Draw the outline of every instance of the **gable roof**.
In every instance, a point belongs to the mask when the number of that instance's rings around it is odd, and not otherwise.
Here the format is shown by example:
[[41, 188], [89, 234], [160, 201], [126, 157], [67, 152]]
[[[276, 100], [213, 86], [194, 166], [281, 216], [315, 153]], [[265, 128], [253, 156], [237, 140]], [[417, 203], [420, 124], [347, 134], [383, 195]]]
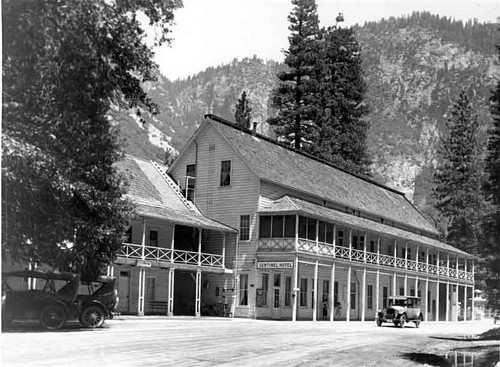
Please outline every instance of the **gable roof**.
[[284, 146], [269, 138], [239, 127], [214, 115], [205, 115], [205, 121], [213, 125], [260, 179], [301, 192], [360, 211], [365, 212], [424, 231], [437, 235], [439, 233], [406, 198], [403, 193], [377, 183], [367, 178], [355, 175], [335, 167], [306, 154]]
[[174, 182], [165, 172], [160, 165], [138, 158], [126, 155], [124, 159], [117, 163], [117, 168], [124, 176], [128, 183], [127, 193], [126, 196], [135, 204], [138, 214], [150, 217], [172, 221], [174, 223], [192, 227], [197, 227], [225, 232], [236, 232], [236, 230], [230, 227], [209, 218], [203, 215], [194, 204], [189, 201], [183, 196]]
[[292, 213], [297, 213], [307, 215], [327, 221], [330, 220], [342, 225], [351, 226], [363, 230], [368, 230], [404, 239], [454, 253], [469, 258], [475, 258], [475, 256], [469, 254], [440, 241], [397, 228], [388, 226], [383, 224], [328, 208], [286, 195], [281, 198], [270, 203], [260, 209], [259, 213], [263, 214]]

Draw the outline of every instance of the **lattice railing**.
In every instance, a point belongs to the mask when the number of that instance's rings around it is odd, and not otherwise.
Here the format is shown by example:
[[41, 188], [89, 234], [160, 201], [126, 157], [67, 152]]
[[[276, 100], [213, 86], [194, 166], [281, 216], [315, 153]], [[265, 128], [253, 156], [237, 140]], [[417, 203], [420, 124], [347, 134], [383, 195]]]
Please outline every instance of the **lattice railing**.
[[364, 262], [364, 251], [355, 249], [351, 249], [351, 260], [354, 261], [359, 261]]
[[380, 265], [389, 266], [393, 267], [394, 266], [395, 258], [391, 256], [385, 255], [379, 255], [380, 261]]
[[295, 251], [295, 238], [270, 238], [268, 239], [260, 239], [259, 241], [258, 250], [261, 251], [279, 252], [288, 251]]
[[319, 242], [318, 245], [318, 254], [328, 256], [334, 256], [335, 250], [332, 244], [322, 243], [324, 242]]
[[406, 267], [406, 260], [402, 258], [396, 258], [396, 267], [399, 268], [405, 269]]
[[407, 268], [408, 270], [417, 271], [417, 262], [412, 260], [406, 260], [407, 266]]
[[144, 246], [136, 244], [123, 244], [118, 256], [121, 257], [137, 259], [143, 259], [142, 253], [144, 248], [144, 260], [159, 261], [170, 262], [183, 264], [198, 265], [212, 267], [223, 268], [224, 264], [223, 255], [203, 253], [166, 248], [151, 246]]
[[376, 253], [367, 252], [367, 256], [366, 259], [367, 263], [371, 263], [376, 264], [378, 263], [378, 257]]
[[427, 264], [425, 263], [419, 262], [417, 265], [417, 271], [422, 272], [427, 272]]
[[316, 253], [316, 242], [311, 240], [303, 239], [298, 238], [298, 250], [300, 251], [312, 253]]
[[350, 259], [350, 257], [349, 248], [337, 246], [335, 249], [335, 253], [337, 258]]

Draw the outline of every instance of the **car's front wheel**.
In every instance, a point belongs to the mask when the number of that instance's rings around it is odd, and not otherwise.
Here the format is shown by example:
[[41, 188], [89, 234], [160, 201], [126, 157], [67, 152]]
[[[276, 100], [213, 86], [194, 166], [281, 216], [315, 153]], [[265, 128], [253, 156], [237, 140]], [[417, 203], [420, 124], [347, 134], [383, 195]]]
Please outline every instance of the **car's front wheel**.
[[97, 328], [102, 326], [105, 320], [105, 313], [101, 307], [94, 305], [92, 305], [85, 308], [81, 314], [79, 318], [80, 323], [85, 327], [90, 328]]
[[400, 318], [399, 323], [399, 327], [402, 328], [403, 328], [406, 322], [406, 316], [404, 315], [403, 314]]
[[414, 321], [416, 328], [419, 328], [420, 324], [422, 321], [422, 317], [420, 314], [418, 318], [416, 321]]
[[67, 320], [66, 310], [60, 305], [47, 305], [42, 311], [40, 318], [41, 325], [46, 329], [51, 330], [55, 330], [59, 329], [64, 326]]

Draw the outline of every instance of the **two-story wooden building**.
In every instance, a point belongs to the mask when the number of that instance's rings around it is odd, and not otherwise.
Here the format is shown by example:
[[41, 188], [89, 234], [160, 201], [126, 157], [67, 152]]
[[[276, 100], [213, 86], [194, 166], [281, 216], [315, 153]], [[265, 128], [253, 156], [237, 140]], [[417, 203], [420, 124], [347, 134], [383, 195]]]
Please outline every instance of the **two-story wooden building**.
[[235, 261], [232, 265], [235, 283], [225, 287], [236, 289], [234, 312], [235, 317], [248, 317], [282, 319], [320, 319], [324, 301], [328, 307], [327, 319], [332, 320], [337, 302], [342, 305], [341, 318], [347, 320], [374, 320], [377, 309], [387, 306], [388, 297], [392, 295], [420, 295], [425, 320], [453, 321], [459, 318], [459, 309], [473, 308], [471, 301], [474, 291], [474, 257], [438, 240], [439, 233], [405, 197], [402, 193], [366, 178], [354, 175], [215, 116], [207, 115], [168, 172], [203, 214], [239, 231], [239, 238], [234, 245]]
[[234, 277], [232, 267], [236, 249], [237, 231], [205, 216], [180, 192], [178, 187], [166, 173], [166, 167], [141, 159], [128, 156], [117, 165], [128, 181], [127, 196], [136, 206], [136, 216], [130, 219], [130, 225], [127, 242], [123, 246], [114, 265], [109, 268], [109, 275], [117, 276], [119, 295], [119, 311], [125, 314], [147, 315], [151, 314], [200, 316], [204, 311], [212, 312], [214, 305], [232, 304]]

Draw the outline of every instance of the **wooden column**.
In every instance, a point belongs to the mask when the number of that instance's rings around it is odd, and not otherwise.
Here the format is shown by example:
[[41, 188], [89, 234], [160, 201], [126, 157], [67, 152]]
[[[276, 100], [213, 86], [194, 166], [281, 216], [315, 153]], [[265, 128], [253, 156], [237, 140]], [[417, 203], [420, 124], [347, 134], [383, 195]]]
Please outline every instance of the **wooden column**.
[[169, 268], [168, 271], [169, 271], [168, 284], [168, 304], [167, 315], [169, 316], [173, 316], [174, 314], [173, 310], [174, 304], [174, 289], [175, 273], [175, 269], [173, 268]]
[[318, 260], [317, 258], [315, 262], [314, 275], [314, 279], [313, 290], [314, 294], [313, 301], [313, 313], [312, 317], [313, 323], [317, 321], [317, 303], [318, 295], [318, 269], [319, 263], [318, 265]]
[[346, 321], [350, 321], [351, 300], [350, 294], [351, 290], [351, 266], [349, 265], [348, 267], [346, 291], [347, 304], [346, 307]]
[[334, 289], [335, 279], [335, 262], [332, 263], [332, 264], [330, 280], [330, 295], [331, 293], [330, 302], [330, 308], [329, 306], [330, 312], [330, 322], [333, 322], [334, 318], [334, 293], [335, 287]]
[[394, 247], [393, 251], [394, 263], [394, 268], [397, 268], [397, 263], [396, 265], [397, 257], [397, 240], [394, 240]]
[[298, 300], [299, 296], [298, 289], [298, 284], [299, 268], [298, 255], [296, 252], [294, 262], [294, 267], [293, 280], [294, 286], [292, 296], [292, 321], [296, 322], [297, 318]]
[[145, 259], [145, 255], [146, 237], [146, 232], [147, 222], [145, 218], [143, 216], [143, 229], [141, 245], [142, 245], [141, 253], [141, 257], [143, 261]]
[[202, 230], [203, 229], [199, 228], [198, 243], [198, 266], [201, 266], [201, 256], [202, 238]]
[[145, 268], [143, 267], [139, 267], [139, 272], [138, 293], [138, 302], [137, 315], [139, 316], [143, 316], [144, 314], [144, 307], [145, 295], [144, 297], [145, 289]]
[[361, 321], [365, 321], [366, 300], [366, 267], [363, 268], [362, 284], [362, 288], [361, 295], [362, 299], [361, 304]]
[[448, 280], [446, 283], [446, 301], [445, 306], [446, 304], [445, 315], [445, 321], [450, 321], [450, 299], [450, 284]]
[[397, 291], [396, 293], [397, 287], [397, 274], [398, 273], [394, 272], [393, 277], [393, 285], [392, 296], [393, 296], [397, 295]]
[[440, 294], [439, 285], [439, 280], [436, 280], [436, 311], [435, 321], [438, 322], [439, 320], [439, 303], [440, 305], [439, 298], [439, 292]]
[[223, 235], [223, 239], [222, 256], [222, 267], [225, 268], [225, 262], [226, 246], [226, 234], [224, 231]]
[[[377, 312], [380, 308], [380, 271], [379, 267], [377, 267], [376, 280], [376, 301], [375, 311]], [[377, 265], [381, 264], [380, 263], [380, 243], [381, 239], [379, 234], [377, 237]]]
[[[467, 319], [467, 310], [468, 304], [467, 293], [467, 289], [468, 287], [466, 283], [464, 286], [464, 321], [468, 320]], [[467, 277], [467, 258], [464, 259], [464, 263], [465, 281]], [[472, 296], [472, 301], [473, 299], [473, 294]]]
[[352, 228], [350, 228], [349, 231], [349, 260], [352, 261]]
[[171, 260], [170, 258], [171, 263], [174, 263], [174, 259], [175, 241], [175, 229], [176, 225], [174, 224], [173, 223], [172, 232], [171, 249]]
[[427, 276], [425, 284], [425, 293], [424, 298], [425, 296], [424, 315], [424, 319], [427, 323], [428, 319], [428, 311], [429, 299], [428, 295], [429, 285], [429, 279]]
[[200, 316], [201, 318], [201, 293], [202, 289], [201, 280], [201, 276], [202, 274], [200, 270], [197, 270], [196, 275], [196, 283], [195, 288], [196, 286], [195, 295], [195, 317], [199, 318]]
[[296, 214], [296, 220], [295, 237], [295, 251], [298, 251], [298, 244], [299, 226], [299, 214]]

